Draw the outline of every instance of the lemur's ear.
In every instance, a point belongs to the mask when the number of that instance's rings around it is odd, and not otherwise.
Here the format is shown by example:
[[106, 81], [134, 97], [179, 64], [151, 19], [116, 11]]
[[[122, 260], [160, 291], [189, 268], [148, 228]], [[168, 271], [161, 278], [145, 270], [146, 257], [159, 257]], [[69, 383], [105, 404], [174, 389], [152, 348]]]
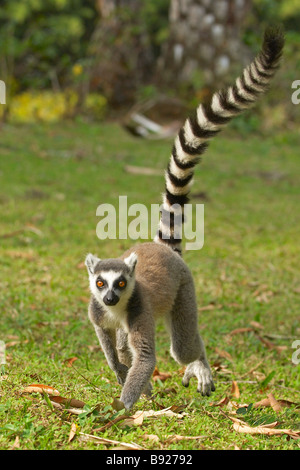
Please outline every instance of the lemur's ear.
[[99, 258], [94, 255], [90, 254], [89, 253], [86, 257], [85, 262], [85, 266], [86, 264], [89, 273], [94, 274], [94, 269], [96, 265], [100, 260]]
[[124, 259], [125, 264], [129, 267], [130, 271], [131, 276], [132, 275], [135, 269], [135, 268], [138, 258], [136, 254], [136, 253], [132, 252], [128, 257]]

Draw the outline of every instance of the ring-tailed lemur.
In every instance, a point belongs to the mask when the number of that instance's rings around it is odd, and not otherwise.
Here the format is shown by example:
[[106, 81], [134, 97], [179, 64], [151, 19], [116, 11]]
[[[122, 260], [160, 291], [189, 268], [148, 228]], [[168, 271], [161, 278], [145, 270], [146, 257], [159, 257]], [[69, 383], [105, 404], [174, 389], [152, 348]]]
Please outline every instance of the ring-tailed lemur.
[[198, 384], [197, 391], [208, 396], [215, 389], [204, 346], [198, 331], [197, 303], [192, 275], [180, 255], [181, 245], [174, 222], [176, 218], [175, 204], [183, 207], [187, 202], [193, 175], [194, 166], [198, 163], [199, 157], [207, 148], [208, 140], [217, 134], [228, 121], [250, 107], [267, 88], [278, 67], [284, 42], [283, 33], [278, 29], [268, 29], [265, 33], [262, 50], [231, 87], [214, 94], [209, 104], [198, 106], [194, 116], [187, 119], [175, 140], [170, 162], [166, 174], [166, 186], [159, 228], [155, 241], [138, 245], [129, 250], [119, 258], [102, 260], [90, 254], [86, 258], [90, 284], [91, 296], [89, 315], [109, 365], [116, 375], [118, 381], [123, 387], [120, 399], [126, 409], [131, 408], [143, 392], [150, 394], [151, 390], [150, 380], [155, 366], [155, 321], [157, 317], [165, 316], [171, 338], [171, 354], [179, 364], [187, 365], [182, 382], [184, 386], [188, 386], [190, 379], [196, 377]]

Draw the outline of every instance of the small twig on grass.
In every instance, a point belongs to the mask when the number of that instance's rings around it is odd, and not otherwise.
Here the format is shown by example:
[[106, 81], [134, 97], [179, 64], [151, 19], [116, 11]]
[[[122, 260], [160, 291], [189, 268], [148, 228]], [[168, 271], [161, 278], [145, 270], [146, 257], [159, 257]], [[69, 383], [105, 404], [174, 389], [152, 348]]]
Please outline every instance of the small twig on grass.
[[11, 232], [0, 235], [0, 239], [5, 239], [14, 237], [19, 235], [27, 231], [33, 232], [39, 236], [43, 235], [42, 234], [41, 230], [33, 226], [28, 226], [21, 229]]
[[97, 428], [94, 429], [93, 432], [102, 432], [113, 426], [115, 424], [129, 417], [127, 416], [129, 415], [124, 414], [120, 416], [118, 416], [101, 427]]
[[[242, 380], [236, 380], [236, 381], [238, 384], [242, 383], [251, 384], [255, 384], [259, 383], [258, 381]], [[228, 384], [232, 383], [232, 379], [230, 379], [226, 381], [219, 381], [218, 379], [218, 383], [221, 384]]]
[[213, 413], [210, 412], [204, 409], [203, 410], [202, 408], [201, 413], [207, 414], [206, 415], [215, 420], [216, 420], [219, 418], [215, 416], [214, 417]]
[[144, 450], [144, 448], [137, 444], [133, 443], [128, 443], [109, 439], [88, 434], [80, 432], [79, 431], [79, 435], [82, 441], [94, 441], [95, 443], [107, 445], [112, 446], [110, 445], [115, 445], [123, 447], [127, 449], [134, 450]]
[[16, 231], [0, 235], [0, 239], [4, 239], [13, 237], [18, 235], [24, 232], [24, 229], [19, 229], [21, 230], [16, 230]]
[[286, 340], [298, 339], [297, 338], [297, 336], [292, 336], [294, 335], [289, 336], [285, 336], [276, 334], [272, 334], [264, 333], [263, 336], [271, 339]]
[[290, 387], [288, 387], [281, 385], [277, 385], [276, 384], [277, 388], [282, 388], [286, 390], [287, 390], [300, 394], [300, 390]]
[[254, 371], [260, 367], [260, 365], [264, 362], [263, 360], [261, 361], [255, 366], [245, 373], [246, 374], [241, 375], [241, 378], [247, 376], [248, 376], [254, 372]]
[[75, 371], [79, 375], [88, 383], [93, 386], [95, 390], [100, 391], [101, 391], [101, 388], [100, 388], [96, 386], [82, 374], [79, 372], [73, 364], [71, 364], [71, 366]]

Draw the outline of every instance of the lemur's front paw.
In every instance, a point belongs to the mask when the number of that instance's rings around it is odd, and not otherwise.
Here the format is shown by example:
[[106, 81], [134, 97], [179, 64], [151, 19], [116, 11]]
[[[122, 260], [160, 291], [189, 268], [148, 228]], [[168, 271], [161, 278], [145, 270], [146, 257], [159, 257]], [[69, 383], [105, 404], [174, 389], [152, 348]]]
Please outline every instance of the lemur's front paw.
[[147, 387], [147, 386], [143, 389], [141, 391], [140, 384], [136, 384], [136, 383], [129, 380], [129, 384], [127, 378], [127, 382], [123, 388], [121, 395], [120, 400], [124, 405], [125, 409], [127, 410], [131, 409], [138, 400], [140, 397], [143, 392], [144, 394]]
[[123, 390], [120, 399], [120, 400], [123, 404], [126, 410], [130, 410], [133, 406], [139, 397], [134, 396], [132, 393], [124, 392], [124, 388]]
[[182, 383], [186, 388], [189, 384], [189, 382], [192, 377], [196, 377], [198, 382], [197, 391], [204, 396], [210, 396], [211, 392], [215, 391], [215, 387], [209, 366], [205, 364], [200, 360], [197, 360], [187, 366], [182, 382]]
[[123, 386], [125, 382], [127, 375], [128, 371], [128, 367], [125, 365], [121, 363], [118, 366], [117, 370], [115, 372], [118, 383]]

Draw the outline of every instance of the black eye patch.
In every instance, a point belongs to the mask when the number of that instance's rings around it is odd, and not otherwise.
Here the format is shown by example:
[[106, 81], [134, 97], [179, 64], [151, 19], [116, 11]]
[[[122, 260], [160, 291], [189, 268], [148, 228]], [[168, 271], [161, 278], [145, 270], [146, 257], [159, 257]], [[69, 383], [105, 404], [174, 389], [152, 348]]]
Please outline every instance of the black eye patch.
[[98, 278], [96, 281], [96, 286], [100, 289], [101, 289], [106, 285], [106, 281], [101, 278]]
[[117, 280], [114, 281], [113, 286], [116, 289], [124, 289], [126, 287], [127, 283], [127, 282], [124, 276], [119, 277]]

